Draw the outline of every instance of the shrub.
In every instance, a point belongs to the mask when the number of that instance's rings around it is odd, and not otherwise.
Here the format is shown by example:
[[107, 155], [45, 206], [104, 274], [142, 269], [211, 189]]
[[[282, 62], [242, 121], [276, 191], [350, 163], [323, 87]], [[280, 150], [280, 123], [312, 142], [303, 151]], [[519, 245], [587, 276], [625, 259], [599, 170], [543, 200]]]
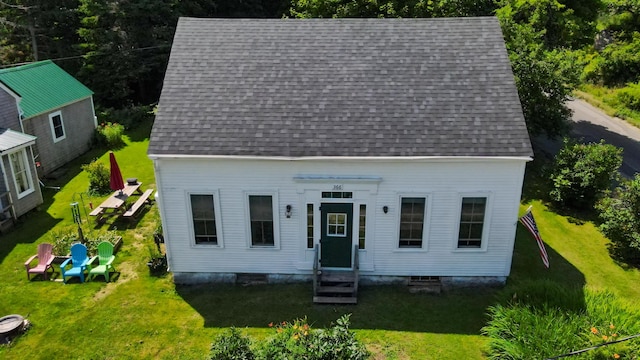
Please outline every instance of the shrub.
[[88, 164], [82, 165], [82, 170], [86, 171], [88, 174], [90, 184], [89, 187], [89, 192], [93, 194], [100, 195], [106, 194], [110, 192], [110, 173], [107, 167], [101, 162], [95, 160]]
[[[69, 254], [71, 246], [75, 243], [80, 242], [80, 238], [77, 230], [77, 226], [71, 225], [61, 229], [53, 230], [50, 234], [54, 254], [63, 256]], [[114, 245], [120, 237], [115, 231], [90, 231], [83, 234], [88, 255], [93, 256], [97, 254], [97, 247], [100, 242], [107, 241]]]
[[263, 342], [256, 345], [256, 349], [252, 351], [249, 339], [243, 336], [234, 328], [218, 337], [211, 347], [211, 359], [252, 359], [277, 360], [302, 359], [309, 360], [361, 360], [369, 358], [369, 354], [365, 347], [357, 341], [354, 333], [349, 330], [349, 315], [344, 315], [336, 321], [335, 325], [328, 329], [312, 329], [305, 319], [299, 319], [292, 322], [284, 322], [277, 324], [268, 324], [275, 330], [275, 334], [268, 338]]
[[[547, 358], [609, 342], [640, 332], [640, 312], [633, 310], [609, 292], [593, 292], [585, 290], [584, 298], [585, 308], [579, 311], [567, 310], [562, 306], [555, 306], [545, 302], [512, 301], [507, 304], [489, 307], [490, 322], [481, 330], [483, 334], [489, 337], [488, 356], [493, 359], [534, 359]], [[640, 344], [637, 340], [605, 346], [583, 354], [581, 359], [613, 359], [615, 354], [624, 359], [632, 359], [640, 350]], [[541, 291], [539, 287], [530, 291], [526, 287], [519, 290], [524, 293]], [[553, 289], [548, 289], [549, 294], [557, 291]]]
[[632, 83], [626, 87], [619, 90], [616, 95], [619, 102], [624, 106], [632, 110], [640, 111], [640, 83]]
[[153, 119], [154, 115], [154, 107], [150, 105], [140, 105], [136, 106], [129, 106], [121, 109], [107, 108], [100, 111], [97, 114], [99, 121], [104, 123], [111, 122], [116, 122], [123, 125], [126, 130], [133, 129], [145, 121]]
[[160, 276], [164, 275], [167, 271], [168, 267], [166, 255], [162, 254], [158, 245], [157, 247], [150, 246], [148, 247], [150, 256], [147, 265], [152, 276]]
[[579, 208], [585, 207], [592, 208], [599, 197], [612, 186], [613, 181], [619, 177], [617, 171], [622, 163], [622, 150], [612, 145], [605, 144], [603, 140], [599, 143], [581, 144], [571, 142], [565, 138], [563, 147], [556, 156], [550, 176], [551, 184], [550, 196], [553, 201], [568, 207]]
[[118, 123], [106, 122], [108, 123], [102, 123], [97, 127], [96, 131], [97, 141], [99, 145], [105, 146], [111, 149], [115, 149], [120, 147], [125, 144], [122, 138], [124, 131], [124, 126]]
[[276, 334], [266, 341], [259, 350], [259, 358], [272, 360], [301, 359], [316, 360], [329, 359], [359, 360], [368, 358], [369, 354], [363, 345], [356, 340], [355, 334], [349, 331], [349, 315], [344, 315], [336, 321], [335, 325], [328, 329], [312, 330], [305, 319], [299, 319], [292, 322], [284, 322], [275, 326]]
[[226, 332], [217, 337], [211, 346], [210, 359], [215, 360], [251, 360], [255, 358], [254, 352], [250, 349], [250, 341], [248, 337], [242, 335], [236, 328], [232, 327]]
[[612, 251], [615, 256], [635, 265], [640, 265], [640, 174], [636, 174], [635, 178], [630, 181], [626, 181], [614, 191], [611, 197], [604, 198], [596, 206], [601, 220], [600, 231], [612, 242]]

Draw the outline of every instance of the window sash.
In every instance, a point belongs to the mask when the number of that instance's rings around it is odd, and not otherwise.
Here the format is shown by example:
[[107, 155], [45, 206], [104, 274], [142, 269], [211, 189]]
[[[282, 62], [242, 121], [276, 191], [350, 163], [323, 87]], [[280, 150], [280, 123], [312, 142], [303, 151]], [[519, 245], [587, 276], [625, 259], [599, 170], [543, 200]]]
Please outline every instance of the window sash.
[[421, 198], [403, 197], [401, 200], [401, 208], [399, 232], [399, 247], [422, 247], [422, 241], [424, 233], [424, 222], [425, 218], [426, 202], [425, 198]]
[[62, 119], [60, 115], [56, 115], [52, 117], [52, 123], [54, 131], [54, 135], [56, 139], [63, 137], [64, 137], [64, 131], [62, 121]]
[[249, 204], [252, 245], [255, 246], [274, 246], [275, 242], [273, 219], [273, 203], [271, 195], [249, 195]]
[[198, 194], [191, 194], [190, 197], [195, 243], [197, 244], [214, 245], [218, 245], [218, 239], [215, 216], [214, 201], [214, 195]]
[[458, 245], [459, 248], [480, 248], [482, 245], [487, 198], [485, 197], [464, 197], [462, 200], [461, 212], [459, 228]]
[[314, 246], [314, 228], [313, 224], [314, 220], [314, 211], [313, 204], [307, 204], [307, 248], [313, 248]]
[[26, 154], [26, 148], [17, 152], [13, 153], [9, 155], [12, 171], [17, 193], [19, 197], [25, 193], [33, 190], [33, 187], [31, 179], [30, 172], [27, 165]]

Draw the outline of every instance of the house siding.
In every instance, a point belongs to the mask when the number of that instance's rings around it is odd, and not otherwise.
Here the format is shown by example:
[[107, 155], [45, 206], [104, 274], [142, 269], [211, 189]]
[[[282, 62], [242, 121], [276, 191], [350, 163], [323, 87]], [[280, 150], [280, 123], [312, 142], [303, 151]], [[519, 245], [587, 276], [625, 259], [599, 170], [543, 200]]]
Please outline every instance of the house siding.
[[[172, 271], [178, 273], [242, 273], [311, 274], [313, 251], [306, 249], [306, 202], [320, 205], [320, 191], [330, 191], [335, 184], [343, 185], [343, 191], [353, 191], [354, 218], [359, 204], [367, 204], [367, 229], [366, 250], [360, 250], [361, 274], [377, 276], [411, 276], [422, 275], [460, 277], [482, 276], [505, 277], [510, 271], [525, 160], [474, 160], [447, 162], [435, 160], [361, 161], [294, 161], [208, 159], [164, 159], [154, 160], [169, 263]], [[249, 248], [246, 208], [247, 192], [274, 193], [278, 211], [273, 226], [278, 226], [280, 237], [279, 248]], [[480, 193], [489, 195], [486, 248], [482, 250], [461, 251], [456, 249], [461, 195]], [[189, 193], [213, 193], [219, 203], [221, 224], [217, 227], [222, 235], [223, 247], [195, 246], [190, 238]], [[398, 249], [400, 195], [428, 196], [428, 212], [425, 218], [427, 235], [422, 250]], [[334, 177], [365, 176], [379, 179], [379, 181], [340, 180], [330, 181], [296, 181], [294, 177], [306, 174], [323, 174]], [[293, 205], [292, 218], [284, 217], [285, 205]], [[388, 206], [388, 213], [384, 213], [383, 206]]]
[[[38, 137], [35, 151], [37, 156], [36, 161], [40, 162], [40, 166], [39, 170], [41, 175], [46, 175], [89, 150], [91, 142], [95, 129], [94, 115], [91, 98], [86, 98], [77, 102], [70, 104], [59, 109], [52, 109], [51, 111], [23, 120], [24, 132]], [[65, 138], [57, 142], [54, 141], [49, 118], [49, 114], [56, 112], [60, 110], [62, 117], [64, 126]]]
[[[34, 186], [34, 192], [31, 193], [19, 199], [18, 196], [13, 179], [13, 175], [8, 155], [3, 155], [2, 160], [8, 183], [8, 190], [10, 191], [16, 216], [18, 217], [33, 209], [43, 203], [43, 199], [35, 167], [33, 162], [29, 162], [31, 178]], [[30, 160], [33, 154], [30, 146], [27, 150], [27, 156]]]
[[6, 92], [4, 89], [0, 88], [0, 128], [4, 128], [9, 129], [16, 131], [22, 131], [19, 120], [19, 115], [16, 100], [13, 96]]

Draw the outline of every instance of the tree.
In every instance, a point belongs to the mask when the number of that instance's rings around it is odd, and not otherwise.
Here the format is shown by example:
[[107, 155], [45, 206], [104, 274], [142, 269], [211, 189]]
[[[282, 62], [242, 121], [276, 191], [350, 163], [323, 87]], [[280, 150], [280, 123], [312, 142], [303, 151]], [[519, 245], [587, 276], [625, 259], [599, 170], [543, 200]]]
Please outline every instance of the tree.
[[517, 23], [530, 25], [535, 32], [540, 32], [542, 43], [547, 49], [563, 48], [567, 47], [576, 49], [592, 43], [596, 30], [595, 23], [598, 17], [599, 11], [603, 6], [601, 0], [500, 0], [502, 12], [508, 12], [512, 20]]
[[81, 46], [84, 51], [84, 64], [78, 76], [88, 87], [95, 91], [97, 102], [104, 106], [121, 107], [130, 103], [150, 103], [158, 99], [161, 87], [162, 79], [168, 58], [171, 42], [179, 14], [175, 10], [177, 0], [140, 0], [136, 1], [98, 0], [80, 0], [81, 5], [79, 10], [82, 15], [82, 25], [79, 31], [82, 41]]
[[562, 205], [578, 209], [586, 207], [591, 209], [597, 200], [605, 191], [610, 189], [614, 180], [618, 178], [618, 170], [622, 163], [622, 149], [603, 142], [586, 144], [574, 143], [565, 138], [563, 147], [556, 156], [550, 178], [552, 184], [550, 195], [553, 201]]
[[9, 64], [51, 58], [69, 57], [78, 54], [76, 47], [78, 40], [77, 30], [79, 23], [79, 18], [76, 10], [78, 5], [78, 0], [58, 0], [54, 1], [32, 0], [0, 0], [0, 62], [5, 64]]
[[601, 232], [612, 241], [614, 255], [631, 263], [636, 265], [640, 264], [640, 174], [636, 174], [633, 180], [625, 182], [613, 192], [613, 196], [605, 198], [597, 204], [597, 209], [602, 223], [600, 227]]
[[545, 31], [536, 31], [530, 24], [519, 24], [515, 22], [509, 8], [503, 8], [498, 10], [497, 14], [500, 19], [515, 80], [528, 129], [531, 135], [539, 135], [543, 134], [549, 137], [555, 137], [566, 134], [569, 128], [569, 120], [572, 112], [565, 105], [573, 87], [578, 81], [578, 68], [563, 51], [545, 51], [542, 39]]
[[293, 0], [290, 9], [291, 16], [299, 18], [391, 18], [399, 17], [406, 18], [420, 18], [466, 16], [484, 16], [491, 15], [496, 8], [495, 2], [491, 0], [355, 0], [351, 1], [345, 0]]

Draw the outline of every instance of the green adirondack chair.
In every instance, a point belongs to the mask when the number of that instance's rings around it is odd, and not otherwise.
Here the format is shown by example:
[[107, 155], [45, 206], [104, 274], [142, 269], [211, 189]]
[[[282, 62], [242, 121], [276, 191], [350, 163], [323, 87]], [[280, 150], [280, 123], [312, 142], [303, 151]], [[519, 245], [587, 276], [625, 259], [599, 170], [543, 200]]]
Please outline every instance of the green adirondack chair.
[[98, 259], [98, 266], [91, 266], [91, 269], [89, 273], [89, 279], [92, 279], [99, 275], [103, 275], [106, 281], [109, 282], [109, 271], [116, 271], [112, 264], [115, 258], [113, 254], [114, 246], [110, 243], [105, 241], [100, 243], [97, 248], [98, 250], [98, 255], [93, 257], [89, 262], [89, 265], [93, 264]]

